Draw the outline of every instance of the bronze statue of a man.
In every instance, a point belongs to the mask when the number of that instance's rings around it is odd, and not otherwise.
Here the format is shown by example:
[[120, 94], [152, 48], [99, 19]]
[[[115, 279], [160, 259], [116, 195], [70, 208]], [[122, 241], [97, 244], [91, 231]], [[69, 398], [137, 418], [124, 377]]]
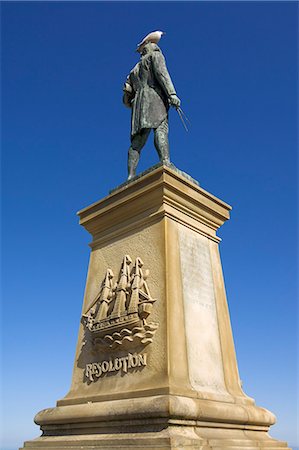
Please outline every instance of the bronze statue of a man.
[[131, 145], [128, 152], [128, 181], [136, 175], [136, 168], [140, 157], [140, 153], [146, 142], [151, 130], [154, 129], [154, 144], [159, 156], [160, 161], [166, 164], [170, 162], [169, 155], [168, 128], [168, 112], [170, 104], [176, 108], [180, 108], [180, 100], [177, 95], [166, 66], [165, 59], [160, 49], [157, 44], [150, 42], [140, 48], [140, 60], [132, 70], [127, 78], [126, 82], [123, 89], [124, 92], [123, 99], [124, 104], [132, 110], [131, 125]]

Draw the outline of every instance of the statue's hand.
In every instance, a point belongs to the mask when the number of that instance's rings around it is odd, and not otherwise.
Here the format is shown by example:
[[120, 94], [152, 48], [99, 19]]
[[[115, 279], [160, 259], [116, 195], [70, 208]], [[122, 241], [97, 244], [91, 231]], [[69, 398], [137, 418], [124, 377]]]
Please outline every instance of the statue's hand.
[[132, 87], [129, 83], [126, 82], [125, 84], [124, 82], [123, 91], [131, 94], [133, 92]]
[[176, 108], [176, 109], [180, 107], [181, 102], [179, 98], [174, 94], [169, 97], [169, 101], [170, 105]]
[[132, 107], [132, 103], [134, 96], [133, 90], [131, 85], [127, 82], [125, 82], [123, 88], [123, 102], [126, 107], [130, 108]]

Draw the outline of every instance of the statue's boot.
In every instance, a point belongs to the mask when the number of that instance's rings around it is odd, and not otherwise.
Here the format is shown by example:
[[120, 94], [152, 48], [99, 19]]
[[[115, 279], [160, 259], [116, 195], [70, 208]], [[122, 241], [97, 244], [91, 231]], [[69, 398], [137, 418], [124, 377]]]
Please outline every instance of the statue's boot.
[[131, 139], [131, 145], [128, 152], [128, 180], [129, 180], [136, 176], [136, 169], [139, 161], [140, 155], [140, 153], [146, 142], [148, 137], [151, 130], [152, 129], [142, 129], [138, 134], [134, 135]]
[[159, 126], [159, 127], [155, 129], [154, 134], [154, 144], [159, 156], [159, 158], [162, 164], [170, 166], [169, 144], [168, 137], [168, 119], [166, 118]]
[[140, 153], [132, 148], [131, 146], [128, 152], [128, 176], [127, 180], [130, 180], [136, 176], [136, 169], [139, 161]]

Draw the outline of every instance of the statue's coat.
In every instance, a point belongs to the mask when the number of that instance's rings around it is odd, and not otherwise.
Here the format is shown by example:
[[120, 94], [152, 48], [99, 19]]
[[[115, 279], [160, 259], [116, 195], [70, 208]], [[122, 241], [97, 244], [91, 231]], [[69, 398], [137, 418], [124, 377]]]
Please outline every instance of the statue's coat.
[[154, 44], [150, 44], [145, 47], [142, 54], [141, 59], [132, 70], [129, 75], [126, 82], [132, 90], [131, 94], [125, 91], [123, 101], [128, 107], [132, 108], [131, 131], [131, 135], [133, 136], [139, 133], [142, 128], [157, 128], [163, 121], [168, 116], [169, 104], [168, 98], [172, 95], [176, 94], [174, 87], [167, 69], [164, 56], [158, 46]]

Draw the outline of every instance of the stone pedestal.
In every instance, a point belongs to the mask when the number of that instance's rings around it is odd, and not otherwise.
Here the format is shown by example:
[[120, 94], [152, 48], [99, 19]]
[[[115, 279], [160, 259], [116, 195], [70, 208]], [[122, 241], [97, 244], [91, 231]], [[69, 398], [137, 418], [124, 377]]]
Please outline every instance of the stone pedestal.
[[24, 448], [37, 450], [102, 449], [199, 449], [203, 450], [238, 449], [288, 449], [287, 444], [273, 439], [266, 433], [275, 420], [274, 414], [257, 406], [241, 389], [225, 292], [216, 231], [229, 217], [230, 206], [207, 192], [169, 167], [161, 166], [147, 174], [116, 190], [107, 197], [79, 212], [80, 222], [92, 236], [90, 261], [71, 388], [68, 394], [57, 402], [57, 407], [40, 411], [35, 418], [43, 433], [42, 437], [25, 443]]

